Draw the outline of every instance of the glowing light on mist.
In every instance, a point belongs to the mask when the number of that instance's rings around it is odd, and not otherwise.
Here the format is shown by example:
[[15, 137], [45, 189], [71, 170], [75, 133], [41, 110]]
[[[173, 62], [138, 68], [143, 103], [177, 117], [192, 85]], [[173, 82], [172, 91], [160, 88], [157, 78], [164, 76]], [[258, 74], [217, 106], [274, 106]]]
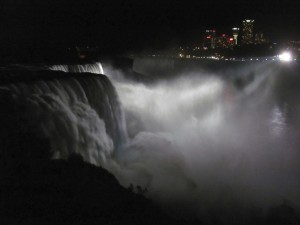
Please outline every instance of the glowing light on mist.
[[185, 123], [187, 118], [190, 118], [201, 112], [206, 112], [206, 109], [215, 107], [209, 103], [211, 99], [219, 99], [221, 93], [223, 89], [223, 85], [220, 80], [207, 78], [197, 82], [191, 83], [186, 81], [182, 81], [167, 85], [163, 84], [153, 87], [147, 87], [143, 85], [121, 84], [122, 83], [116, 84], [121, 101], [126, 109], [131, 110], [137, 110], [142, 117], [148, 114], [147, 118], [151, 118], [155, 121], [160, 121], [159, 124], [166, 124], [168, 120], [174, 126], [174, 121]]
[[179, 96], [181, 100], [187, 99], [199, 97], [206, 97], [215, 93], [217, 93], [221, 90], [222, 86], [221, 82], [217, 81], [219, 80], [216, 80], [212, 81], [208, 81], [204, 82], [201, 86], [199, 84], [199, 87], [190, 89], [186, 88]]
[[[126, 187], [132, 184], [148, 188], [147, 196], [166, 207], [170, 206], [180, 209], [191, 208], [200, 215], [205, 224], [213, 224], [216, 216], [221, 220], [220, 224], [231, 224], [235, 217], [227, 216], [233, 212], [241, 212], [245, 215], [252, 215], [248, 210], [248, 205], [263, 209], [280, 203], [282, 199], [286, 199], [294, 204], [300, 205], [298, 198], [300, 189], [299, 174], [298, 146], [291, 141], [288, 112], [277, 99], [278, 93], [279, 76], [274, 76], [278, 71], [267, 64], [245, 64], [235, 71], [223, 69], [221, 74], [210, 74], [206, 71], [187, 72], [171, 78], [159, 80], [153, 83], [136, 82], [122, 77], [118, 75], [111, 75], [109, 70], [105, 71], [111, 77], [124, 110], [129, 138], [125, 146], [115, 154], [116, 164], [107, 164], [122, 185]], [[251, 58], [254, 61], [262, 60], [279, 61], [279, 56], [267, 58]], [[219, 59], [216, 57], [205, 57], [209, 59]], [[222, 60], [234, 60], [232, 57]], [[242, 58], [246, 61], [250, 61], [250, 58]], [[212, 214], [215, 210], [221, 214]], [[284, 74], [283, 79], [290, 79]], [[156, 65], [151, 64], [154, 70]], [[147, 60], [144, 67], [148, 66]], [[239, 86], [240, 80], [243, 85]]]
[[288, 62], [292, 61], [292, 56], [290, 52], [284, 52], [278, 56], [280, 61]]
[[283, 134], [285, 130], [287, 124], [286, 123], [286, 119], [284, 113], [280, 110], [281, 109], [277, 106], [272, 109], [270, 120], [271, 129], [271, 133], [276, 137], [281, 137]]

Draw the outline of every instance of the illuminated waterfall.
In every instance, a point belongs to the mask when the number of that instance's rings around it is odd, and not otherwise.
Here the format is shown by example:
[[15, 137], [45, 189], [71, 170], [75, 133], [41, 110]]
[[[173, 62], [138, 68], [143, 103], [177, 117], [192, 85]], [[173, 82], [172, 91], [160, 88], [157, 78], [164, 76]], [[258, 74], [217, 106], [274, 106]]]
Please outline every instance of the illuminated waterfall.
[[[50, 140], [52, 158], [67, 158], [70, 154], [75, 153], [82, 155], [85, 160], [96, 165], [100, 165], [118, 149], [121, 145], [125, 143], [127, 138], [124, 119], [117, 95], [114, 88], [108, 78], [103, 75], [93, 75], [89, 74], [81, 75], [70, 74], [70, 76], [62, 78], [51, 78], [47, 80], [27, 81], [8, 84], [1, 87], [8, 95], [14, 98], [6, 104], [15, 105], [21, 109], [20, 114], [31, 120], [39, 121], [39, 129], [42, 136]], [[98, 64], [94, 66], [90, 66], [91, 70], [101, 68]], [[54, 72], [53, 74], [60, 73], [62, 72]]]
[[[67, 158], [73, 153], [78, 153], [88, 162], [103, 166], [113, 173], [122, 186], [139, 185], [148, 189], [147, 196], [166, 207], [191, 208], [208, 225], [220, 211], [221, 224], [229, 224], [236, 219], [234, 215], [241, 215], [237, 220], [246, 221], [253, 216], [252, 208], [264, 210], [280, 204], [285, 199], [296, 209], [300, 208], [299, 192], [300, 188], [299, 173], [299, 145], [300, 79], [298, 74], [289, 74], [291, 70], [274, 68], [268, 64], [251, 65], [214, 72], [208, 72], [203, 70], [183, 72], [177, 76], [169, 76], [163, 74], [153, 82], [148, 83], [142, 79], [128, 79], [122, 71], [105, 68], [113, 83], [105, 76], [100, 63], [82, 65], [53, 65], [47, 68], [53, 71], [19, 72], [10, 70], [6, 73], [13, 76], [0, 79], [0, 114], [1, 134], [0, 144], [2, 148], [13, 135], [18, 136], [14, 140], [18, 141], [20, 130], [22, 135], [27, 132], [23, 125], [29, 123], [29, 132], [31, 127], [38, 128], [38, 134], [50, 141], [50, 150], [53, 158]], [[16, 131], [6, 134], [7, 126]], [[30, 142], [22, 151], [27, 151], [31, 146]], [[15, 115], [21, 118], [12, 123]], [[36, 122], [31, 126], [31, 120]], [[10, 116], [12, 111], [17, 112]]]
[[77, 65], [54, 65], [49, 68], [52, 70], [54, 70], [67, 72], [80, 73], [86, 72], [98, 74], [104, 74], [104, 72], [102, 66], [100, 62], [96, 62], [98, 63], [89, 64]]

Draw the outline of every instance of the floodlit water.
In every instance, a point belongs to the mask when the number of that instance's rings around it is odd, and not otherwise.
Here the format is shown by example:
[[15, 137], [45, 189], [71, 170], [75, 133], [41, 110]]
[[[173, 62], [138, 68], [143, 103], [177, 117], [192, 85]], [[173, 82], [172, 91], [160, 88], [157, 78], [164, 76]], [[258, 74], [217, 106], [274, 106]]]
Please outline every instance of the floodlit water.
[[[115, 168], [115, 173], [120, 181], [126, 186], [131, 183], [141, 185], [149, 190], [148, 196], [170, 207], [179, 207], [181, 212], [185, 207], [211, 222], [213, 215], [218, 215], [227, 222], [236, 217], [230, 214], [240, 215], [255, 208], [266, 208], [287, 201], [298, 207], [300, 203], [300, 179], [299, 174], [300, 170], [299, 133], [299, 96], [298, 86], [291, 87], [286, 84], [290, 82], [299, 84], [299, 78], [285, 74], [266, 64], [255, 68], [248, 67], [251, 71], [251, 77], [231, 74], [230, 78], [222, 74], [205, 73], [205, 71], [191, 72], [157, 82], [151, 85], [133, 82], [118, 77], [114, 79], [114, 70], [108, 70], [106, 74], [111, 77], [118, 93], [125, 112], [128, 133], [131, 139], [124, 149], [117, 154], [117, 159], [119, 170]], [[249, 74], [248, 70], [243, 74]]]
[[[149, 78], [130, 79], [130, 75], [107, 66], [98, 63], [85, 65], [61, 65], [53, 66], [49, 69], [76, 73], [87, 72], [99, 74], [103, 72], [109, 77], [87, 74], [61, 79], [62, 73], [56, 78], [48, 80], [4, 85], [0, 89], [7, 96], [12, 93], [12, 102], [17, 105], [21, 102], [22, 114], [39, 121], [41, 133], [50, 140], [53, 157], [66, 158], [73, 153], [81, 154], [86, 161], [106, 168], [116, 176], [122, 185], [127, 187], [131, 184], [138, 185], [148, 190], [146, 195], [166, 208], [175, 210], [179, 214], [191, 213], [198, 216], [205, 224], [215, 224], [214, 219], [218, 218], [220, 223], [230, 224], [234, 221], [244, 221], [252, 218], [259, 218], [266, 209], [286, 202], [296, 209], [300, 209], [300, 150], [299, 132], [300, 120], [300, 77], [297, 70], [268, 63], [246, 64], [242, 66], [211, 69], [180, 70], [172, 76], [161, 73], [149, 82]], [[143, 66], [139, 65], [139, 69], [144, 70]]]

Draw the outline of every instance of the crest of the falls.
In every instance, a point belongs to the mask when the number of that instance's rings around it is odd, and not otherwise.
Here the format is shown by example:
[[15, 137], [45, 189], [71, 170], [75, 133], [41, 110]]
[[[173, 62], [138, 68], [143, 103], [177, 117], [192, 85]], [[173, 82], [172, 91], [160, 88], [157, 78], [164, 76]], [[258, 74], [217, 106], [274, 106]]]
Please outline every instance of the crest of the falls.
[[96, 63], [85, 64], [79, 65], [53, 65], [49, 67], [49, 69], [54, 70], [66, 72], [79, 73], [87, 72], [91, 73], [100, 74], [104, 74], [103, 68], [101, 63], [100, 62], [96, 62]]
[[[122, 111], [119, 102], [117, 94], [109, 79], [103, 75], [95, 75], [87, 74], [77, 75], [73, 73], [60, 78], [61, 72], [52, 72], [55, 78], [43, 79], [41, 73], [41, 79], [6, 84], [1, 86], [1, 92], [6, 94], [1, 95], [1, 101], [5, 106], [2, 111], [2, 120], [6, 122], [11, 113], [15, 116], [9, 120], [15, 120], [8, 124], [9, 130], [13, 130], [16, 125], [16, 133], [20, 127], [26, 133], [26, 125], [31, 131], [33, 126], [37, 131], [37, 135], [50, 141], [51, 156], [57, 158], [67, 158], [70, 154], [75, 153], [82, 155], [85, 160], [94, 164], [100, 165], [126, 142], [127, 135]], [[101, 67], [96, 65], [92, 68], [100, 70]], [[6, 128], [3, 127], [1, 133], [4, 134]], [[30, 120], [30, 125], [26, 122]]]

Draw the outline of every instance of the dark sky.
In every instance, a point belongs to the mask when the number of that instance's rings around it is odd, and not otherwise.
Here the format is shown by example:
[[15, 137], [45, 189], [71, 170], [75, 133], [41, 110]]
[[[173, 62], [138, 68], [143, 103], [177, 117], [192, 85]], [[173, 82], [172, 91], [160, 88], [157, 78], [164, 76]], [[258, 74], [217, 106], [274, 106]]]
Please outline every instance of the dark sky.
[[249, 1], [242, 0], [238, 1], [229, 0], [220, 2], [215, 0], [199, 1], [147, 1], [140, 0], [108, 1], [97, 0], [73, 1], [37, 0], [33, 1], [19, 0], [2, 0], [0, 4], [0, 41], [8, 45], [14, 43], [21, 45], [73, 45], [98, 44], [108, 49], [118, 49], [122, 50], [143, 48], [149, 46], [160, 46], [191, 40], [196, 40], [206, 28], [213, 27], [221, 31], [228, 32], [232, 26], [240, 26], [241, 20], [245, 18], [255, 19], [255, 26], [256, 30], [262, 31], [274, 39], [300, 39], [299, 25], [300, 21], [300, 1], [293, 0], [279, 1]]

